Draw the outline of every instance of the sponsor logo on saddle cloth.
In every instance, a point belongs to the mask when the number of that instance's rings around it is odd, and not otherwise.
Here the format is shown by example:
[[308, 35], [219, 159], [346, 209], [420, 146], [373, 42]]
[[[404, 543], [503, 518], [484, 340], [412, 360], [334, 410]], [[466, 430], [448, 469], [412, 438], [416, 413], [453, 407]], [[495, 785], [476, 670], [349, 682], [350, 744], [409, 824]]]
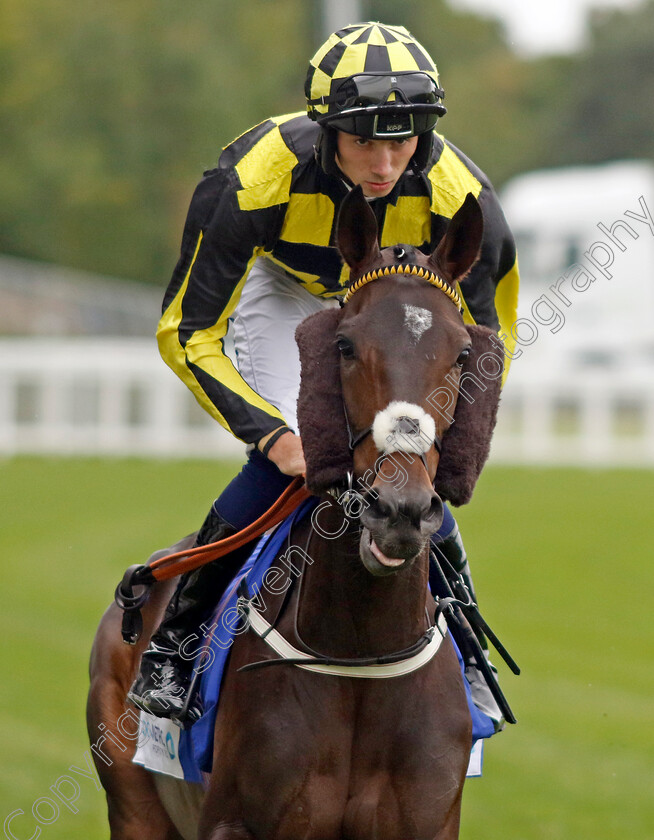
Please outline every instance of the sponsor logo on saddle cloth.
[[170, 720], [158, 718], [141, 710], [138, 743], [133, 762], [142, 766], [146, 769], [181, 779], [185, 778], [184, 772], [179, 759], [179, 741], [181, 729]]

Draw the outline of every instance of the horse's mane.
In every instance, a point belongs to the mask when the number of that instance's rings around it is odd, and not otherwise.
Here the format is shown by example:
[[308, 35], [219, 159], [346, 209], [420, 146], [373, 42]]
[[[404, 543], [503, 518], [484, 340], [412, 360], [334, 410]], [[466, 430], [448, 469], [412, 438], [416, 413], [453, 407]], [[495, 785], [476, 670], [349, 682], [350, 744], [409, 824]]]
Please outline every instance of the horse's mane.
[[[309, 491], [320, 496], [331, 488], [343, 485], [353, 465], [344, 413], [340, 377], [340, 357], [335, 337], [342, 310], [329, 309], [311, 316], [301, 323], [296, 332], [302, 368], [298, 407], [298, 423], [307, 467], [306, 481]], [[490, 450], [490, 442], [495, 425], [501, 386], [501, 376], [487, 377], [480, 373], [479, 358], [488, 353], [497, 360], [497, 371], [502, 369], [503, 355], [497, 343], [489, 340], [494, 331], [482, 326], [467, 326], [472, 344], [471, 353], [462, 370], [462, 381], [468, 381], [467, 392], [473, 401], [459, 397], [454, 414], [454, 422], [443, 437], [442, 449], [434, 486], [440, 497], [457, 506], [468, 503]], [[475, 380], [486, 387], [474, 386]]]

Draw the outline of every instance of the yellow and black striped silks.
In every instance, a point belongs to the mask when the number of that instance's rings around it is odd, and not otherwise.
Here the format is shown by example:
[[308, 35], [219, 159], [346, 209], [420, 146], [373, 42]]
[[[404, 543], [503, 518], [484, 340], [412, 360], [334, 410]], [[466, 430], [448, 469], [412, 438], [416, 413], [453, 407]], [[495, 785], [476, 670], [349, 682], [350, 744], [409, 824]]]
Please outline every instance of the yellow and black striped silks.
[[[205, 173], [192, 199], [182, 239], [181, 254], [165, 297], [157, 338], [163, 358], [194, 393], [201, 405], [218, 421], [245, 442], [254, 442], [284, 422], [280, 412], [256, 393], [244, 381], [223, 351], [223, 338], [254, 259], [264, 257], [281, 267], [312, 293], [324, 297], [342, 294], [349, 276], [334, 245], [336, 213], [348, 187], [341, 180], [326, 174], [315, 160], [314, 150], [319, 128], [303, 113], [271, 118], [245, 133], [224, 149], [216, 168]], [[425, 172], [406, 171], [389, 196], [371, 202], [378, 220], [382, 247], [402, 243], [416, 246], [428, 253], [437, 245], [449, 221], [470, 191], [479, 199], [484, 215], [485, 229], [480, 259], [461, 285], [465, 321], [479, 323], [509, 334], [516, 316], [518, 281], [515, 245], [492, 187], [485, 175], [443, 138], [435, 134], [431, 158]]]

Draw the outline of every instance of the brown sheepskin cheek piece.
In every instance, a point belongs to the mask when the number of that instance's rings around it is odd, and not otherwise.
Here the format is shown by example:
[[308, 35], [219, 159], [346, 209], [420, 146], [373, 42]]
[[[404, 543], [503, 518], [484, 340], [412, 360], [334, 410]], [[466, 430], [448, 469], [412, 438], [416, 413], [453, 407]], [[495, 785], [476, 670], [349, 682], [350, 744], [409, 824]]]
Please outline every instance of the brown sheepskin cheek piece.
[[312, 494], [321, 495], [329, 488], [343, 483], [347, 474], [353, 467], [343, 406], [340, 372], [340, 357], [335, 338], [341, 315], [341, 309], [328, 309], [310, 316], [299, 325], [296, 331], [296, 340], [299, 348], [301, 364], [301, 380], [297, 408], [298, 425], [306, 462], [306, 484]]
[[474, 488], [488, 457], [499, 404], [503, 364], [503, 352], [490, 338], [495, 333], [485, 326], [466, 326], [472, 341], [471, 353], [461, 373], [460, 387], [469, 396], [467, 400], [460, 391], [454, 414], [454, 421], [444, 436], [439, 464], [434, 485], [436, 492], [444, 499], [457, 506], [468, 503], [473, 495]]

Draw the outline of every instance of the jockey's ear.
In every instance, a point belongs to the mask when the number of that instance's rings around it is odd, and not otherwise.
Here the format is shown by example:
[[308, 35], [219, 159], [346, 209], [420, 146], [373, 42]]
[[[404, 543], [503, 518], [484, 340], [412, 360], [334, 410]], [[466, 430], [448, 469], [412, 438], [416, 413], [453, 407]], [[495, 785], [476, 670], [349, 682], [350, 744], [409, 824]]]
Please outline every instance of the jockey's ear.
[[365, 198], [361, 187], [356, 185], [342, 201], [338, 217], [337, 230], [337, 246], [344, 260], [350, 268], [353, 277], [359, 277], [367, 265], [381, 262], [381, 253], [378, 243], [378, 225], [374, 214]]
[[436, 269], [436, 273], [452, 284], [462, 279], [475, 263], [479, 255], [483, 234], [483, 215], [477, 199], [469, 192], [462, 205], [453, 216], [443, 237], [429, 259], [429, 263]]

